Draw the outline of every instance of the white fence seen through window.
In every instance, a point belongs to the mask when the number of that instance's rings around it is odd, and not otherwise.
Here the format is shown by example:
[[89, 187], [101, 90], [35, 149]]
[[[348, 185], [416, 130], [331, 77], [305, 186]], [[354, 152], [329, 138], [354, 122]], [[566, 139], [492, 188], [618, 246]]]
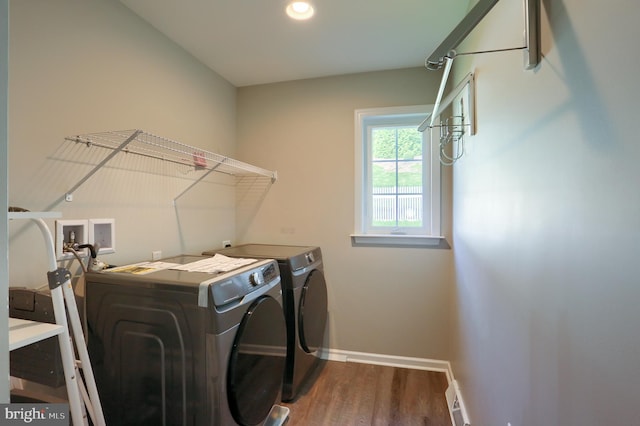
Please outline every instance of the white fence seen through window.
[[422, 187], [417, 186], [411, 187], [377, 187], [373, 188], [372, 203], [372, 213], [373, 223], [379, 226], [385, 226], [389, 222], [406, 222], [418, 225], [422, 223], [423, 216], [422, 205], [423, 207], [422, 192]]

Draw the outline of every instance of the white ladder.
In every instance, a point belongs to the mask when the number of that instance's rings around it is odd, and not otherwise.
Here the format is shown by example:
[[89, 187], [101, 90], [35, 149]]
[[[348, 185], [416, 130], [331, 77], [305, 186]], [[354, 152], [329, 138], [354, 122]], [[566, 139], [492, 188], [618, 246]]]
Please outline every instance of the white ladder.
[[[50, 230], [42, 218], [37, 213], [25, 212], [9, 212], [9, 219], [27, 218], [33, 220], [39, 228], [44, 238], [49, 258], [49, 272], [47, 273], [56, 323], [61, 327], [58, 337], [72, 421], [74, 426], [88, 425], [87, 411], [94, 426], [105, 426], [105, 421], [86, 345], [76, 302], [70, 278], [71, 274], [66, 269], [57, 267], [54, 242]], [[80, 359], [76, 361], [74, 353], [74, 342]], [[73, 336], [72, 340], [69, 330], [68, 316]]]

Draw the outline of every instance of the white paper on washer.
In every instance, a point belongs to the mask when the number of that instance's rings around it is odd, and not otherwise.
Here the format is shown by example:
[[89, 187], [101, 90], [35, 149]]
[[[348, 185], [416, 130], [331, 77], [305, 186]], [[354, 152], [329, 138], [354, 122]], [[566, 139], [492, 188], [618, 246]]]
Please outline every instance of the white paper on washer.
[[142, 275], [162, 270], [171, 268], [178, 265], [178, 264], [159, 261], [152, 262], [142, 262], [123, 266], [106, 269], [105, 272], [116, 272], [129, 273], [138, 275]]
[[217, 273], [223, 272], [227, 272], [252, 263], [256, 262], [258, 259], [242, 258], [232, 258], [217, 253], [212, 257], [181, 265], [176, 265], [170, 269], [194, 272]]

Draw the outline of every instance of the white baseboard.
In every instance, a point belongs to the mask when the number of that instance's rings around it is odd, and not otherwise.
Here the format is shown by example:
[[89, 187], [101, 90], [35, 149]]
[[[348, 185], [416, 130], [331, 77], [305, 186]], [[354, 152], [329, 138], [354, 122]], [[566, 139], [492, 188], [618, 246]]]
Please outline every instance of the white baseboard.
[[404, 368], [424, 370], [441, 372], [445, 373], [448, 383], [452, 382], [454, 378], [449, 361], [388, 355], [330, 349], [322, 349], [318, 357], [327, 360], [345, 362], [353, 362], [388, 366]]

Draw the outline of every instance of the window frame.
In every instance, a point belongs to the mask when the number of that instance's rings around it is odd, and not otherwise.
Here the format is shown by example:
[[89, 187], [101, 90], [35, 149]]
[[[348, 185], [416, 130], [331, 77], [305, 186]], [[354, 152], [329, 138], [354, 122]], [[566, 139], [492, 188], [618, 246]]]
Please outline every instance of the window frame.
[[[371, 127], [378, 125], [396, 126], [419, 125], [433, 109], [433, 105], [418, 105], [412, 106], [372, 108], [355, 110], [355, 176], [354, 199], [355, 203], [354, 232], [351, 236], [353, 245], [417, 246], [428, 246], [439, 245], [442, 239], [441, 232], [441, 165], [439, 159], [439, 146], [432, 134], [433, 130], [426, 129], [423, 135], [423, 225], [421, 229], [412, 232], [399, 234], [388, 232], [373, 232], [369, 227], [366, 215], [370, 209], [371, 189], [368, 181], [371, 167], [370, 153], [371, 149], [370, 139]], [[429, 153], [429, 161], [425, 161], [425, 153]], [[412, 231], [409, 227], [399, 229]]]

